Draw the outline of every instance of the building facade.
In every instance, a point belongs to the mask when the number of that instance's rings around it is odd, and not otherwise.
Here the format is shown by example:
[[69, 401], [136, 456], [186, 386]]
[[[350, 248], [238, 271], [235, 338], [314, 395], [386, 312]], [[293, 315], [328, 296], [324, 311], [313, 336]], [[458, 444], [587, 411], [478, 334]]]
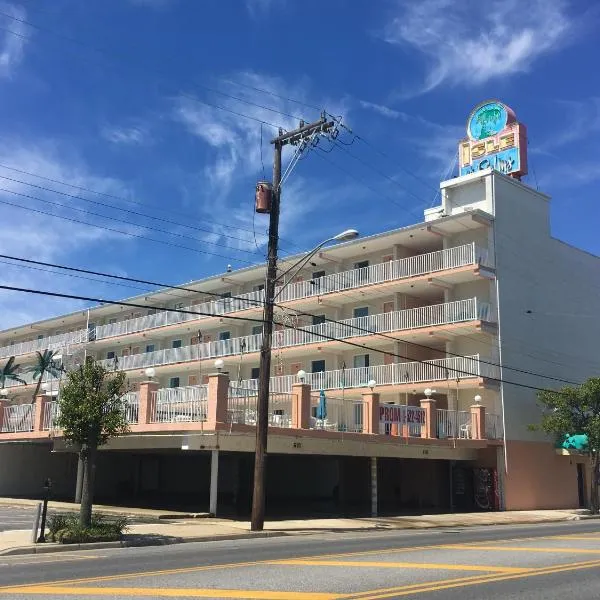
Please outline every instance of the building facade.
[[[272, 358], [267, 511], [305, 514], [383, 511], [566, 508], [585, 504], [586, 470], [574, 457], [558, 456], [552, 442], [527, 427], [539, 421], [535, 388], [554, 388], [598, 374], [599, 361], [594, 346], [600, 333], [597, 318], [598, 296], [592, 289], [600, 279], [600, 260], [550, 236], [549, 197], [508, 176], [488, 168], [441, 183], [441, 205], [425, 211], [424, 222], [322, 249], [305, 269], [278, 289]], [[265, 266], [248, 268], [124, 301], [127, 305], [107, 305], [0, 332], [0, 362], [14, 356], [24, 372], [39, 350], [53, 349], [66, 368], [72, 368], [85, 354], [127, 373], [131, 391], [123, 401], [131, 431], [103, 448], [97, 470], [97, 497], [112, 502], [245, 514], [250, 506], [264, 276]], [[36, 496], [47, 476], [53, 479], [57, 497], [74, 497], [77, 459], [54, 426], [61, 381], [47, 376], [40, 394], [34, 399], [35, 382], [24, 374], [25, 384], [6, 381], [0, 416], [0, 495]]]

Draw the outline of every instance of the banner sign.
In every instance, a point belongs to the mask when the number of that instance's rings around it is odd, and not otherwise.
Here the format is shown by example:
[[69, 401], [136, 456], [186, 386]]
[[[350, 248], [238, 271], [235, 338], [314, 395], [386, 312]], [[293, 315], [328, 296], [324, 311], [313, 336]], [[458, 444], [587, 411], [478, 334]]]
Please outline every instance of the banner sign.
[[421, 424], [425, 424], [425, 410], [420, 407], [407, 406], [389, 405], [379, 406], [379, 418], [381, 423], [392, 423], [405, 424], [410, 423]]
[[519, 178], [527, 173], [527, 142], [525, 125], [517, 122], [514, 111], [499, 101], [491, 100], [478, 105], [472, 112], [467, 122], [467, 138], [461, 141], [459, 145], [459, 167], [461, 176], [485, 169], [492, 168], [504, 174]]

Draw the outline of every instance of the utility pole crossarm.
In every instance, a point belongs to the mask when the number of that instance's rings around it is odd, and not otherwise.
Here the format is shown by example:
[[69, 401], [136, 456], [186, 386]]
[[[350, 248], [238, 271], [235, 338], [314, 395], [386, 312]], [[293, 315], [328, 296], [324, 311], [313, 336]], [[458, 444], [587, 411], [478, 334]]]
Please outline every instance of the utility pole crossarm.
[[272, 338], [274, 319], [274, 301], [277, 276], [278, 233], [280, 209], [281, 187], [282, 149], [285, 145], [296, 144], [317, 134], [326, 132], [335, 124], [323, 115], [318, 121], [307, 125], [301, 122], [298, 128], [289, 132], [280, 131], [279, 136], [270, 141], [274, 146], [273, 186], [268, 237], [268, 259], [263, 312], [263, 335], [260, 356], [257, 409], [256, 444], [254, 472], [254, 480], [251, 523], [251, 531], [262, 530], [264, 526], [265, 510], [265, 492], [268, 427]]

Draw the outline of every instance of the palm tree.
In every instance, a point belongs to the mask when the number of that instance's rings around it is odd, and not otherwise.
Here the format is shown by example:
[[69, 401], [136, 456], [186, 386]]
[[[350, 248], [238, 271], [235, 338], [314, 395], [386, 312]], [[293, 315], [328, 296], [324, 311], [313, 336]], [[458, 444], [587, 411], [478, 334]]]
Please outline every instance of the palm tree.
[[18, 375], [20, 371], [20, 365], [15, 363], [15, 357], [12, 355], [0, 370], [0, 389], [4, 388], [7, 381], [13, 381], [19, 383], [26, 384], [26, 382], [21, 378]]
[[39, 392], [44, 375], [49, 374], [54, 377], [59, 377], [63, 369], [54, 362], [54, 357], [58, 351], [44, 350], [44, 352], [36, 352], [36, 362], [34, 366], [30, 367], [29, 371], [33, 372], [33, 380], [37, 378], [37, 382], [33, 397], [34, 402]]

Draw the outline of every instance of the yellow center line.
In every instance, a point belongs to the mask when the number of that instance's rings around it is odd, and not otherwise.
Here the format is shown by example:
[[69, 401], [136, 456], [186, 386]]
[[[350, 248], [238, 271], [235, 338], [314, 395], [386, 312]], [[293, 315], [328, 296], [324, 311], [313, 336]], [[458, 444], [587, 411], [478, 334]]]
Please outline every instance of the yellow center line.
[[600, 554], [600, 549], [566, 548], [546, 548], [532, 547], [510, 546], [472, 546], [466, 547], [462, 545], [448, 545], [440, 547], [441, 549], [464, 550], [498, 551], [515, 552], [552, 553], [558, 553], [565, 554], [569, 553], [578, 554]]
[[398, 562], [384, 561], [345, 561], [323, 560], [283, 560], [275, 561], [270, 564], [282, 565], [305, 566], [331, 566], [373, 568], [403, 568], [433, 570], [479, 571], [493, 573], [493, 572], [504, 573], [516, 573], [529, 572], [529, 568], [476, 565], [453, 564], [443, 563]]
[[13, 589], [13, 594], [26, 594], [72, 596], [77, 596], [81, 598], [88, 596], [137, 597], [178, 597], [201, 598], [247, 599], [256, 600], [336, 600], [341, 599], [344, 595], [322, 592], [312, 592], [276, 591], [259, 590], [192, 588], [134, 588], [112, 587], [97, 587], [93, 588], [83, 587], [39, 586], [32, 586]]
[[386, 598], [393, 598], [412, 594], [436, 591], [459, 587], [463, 587], [523, 578], [553, 574], [557, 573], [591, 568], [600, 566], [600, 560], [554, 565], [553, 567], [532, 569], [526, 573], [516, 574], [492, 575], [444, 581], [438, 581], [421, 584], [376, 590], [345, 596], [343, 600], [378, 600]]

